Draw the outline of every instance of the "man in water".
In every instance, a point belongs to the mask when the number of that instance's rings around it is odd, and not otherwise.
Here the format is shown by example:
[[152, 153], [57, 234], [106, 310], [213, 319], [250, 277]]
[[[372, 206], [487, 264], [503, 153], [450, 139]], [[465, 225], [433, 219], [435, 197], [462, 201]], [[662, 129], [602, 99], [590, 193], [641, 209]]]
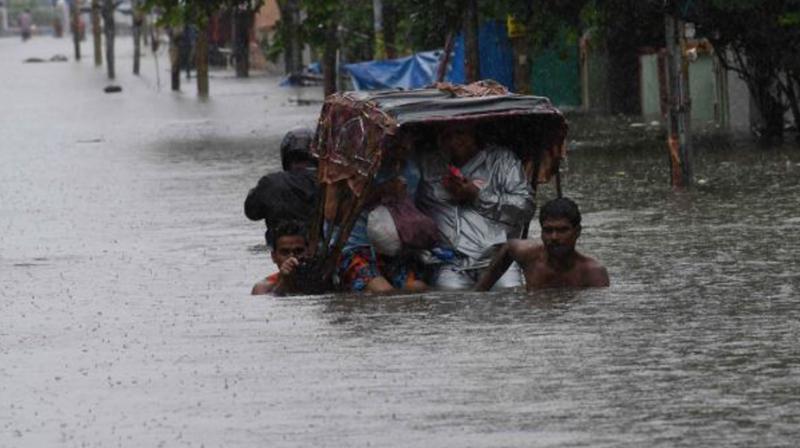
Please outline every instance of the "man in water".
[[[438, 151], [429, 151], [421, 158], [420, 167], [422, 176], [417, 194], [417, 206], [436, 222], [442, 244], [453, 255], [446, 258], [434, 280], [434, 287], [447, 290], [472, 289], [489, 263], [497, 247], [511, 238], [520, 237], [522, 226], [532, 219], [535, 209], [532, 191], [526, 179], [520, 160], [508, 149], [496, 146], [483, 147], [477, 139], [474, 123], [449, 125], [438, 133]], [[522, 281], [516, 266], [498, 279], [497, 288], [521, 286]]]
[[575, 246], [581, 231], [581, 215], [577, 205], [569, 198], [559, 198], [547, 202], [541, 209], [539, 219], [541, 227], [541, 237], [543, 244], [536, 244], [531, 240], [514, 239], [507, 242], [495, 256], [490, 266], [476, 286], [476, 291], [487, 291], [515, 260], [520, 265], [524, 273], [527, 289], [567, 287], [609, 287], [609, 279], [606, 269], [597, 261], [576, 251]]
[[293, 282], [292, 275], [300, 264], [302, 259], [307, 254], [307, 242], [302, 224], [296, 221], [286, 221], [277, 225], [272, 234], [273, 240], [267, 243], [272, 247], [271, 256], [272, 260], [280, 270], [255, 284], [252, 290], [251, 295], [274, 294], [279, 295], [298, 291]]

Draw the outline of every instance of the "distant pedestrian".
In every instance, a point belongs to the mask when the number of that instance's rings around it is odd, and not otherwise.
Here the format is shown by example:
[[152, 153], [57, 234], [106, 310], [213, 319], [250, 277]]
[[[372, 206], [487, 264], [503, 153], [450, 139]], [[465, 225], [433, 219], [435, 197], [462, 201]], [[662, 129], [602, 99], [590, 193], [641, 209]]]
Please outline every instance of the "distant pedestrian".
[[31, 37], [33, 21], [31, 15], [30, 10], [26, 8], [18, 17], [18, 24], [20, 28], [21, 32], [22, 40], [27, 41]]

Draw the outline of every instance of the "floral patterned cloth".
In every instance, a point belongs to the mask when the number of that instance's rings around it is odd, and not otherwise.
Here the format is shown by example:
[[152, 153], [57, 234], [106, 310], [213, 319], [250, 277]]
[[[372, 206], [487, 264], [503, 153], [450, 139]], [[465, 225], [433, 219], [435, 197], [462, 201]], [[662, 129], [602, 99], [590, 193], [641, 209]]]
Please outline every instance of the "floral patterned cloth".
[[369, 246], [363, 246], [344, 251], [340, 259], [339, 268], [339, 279], [343, 289], [356, 292], [363, 291], [369, 282], [381, 275], [396, 289], [404, 289], [410, 286], [414, 281], [419, 279], [421, 275], [415, 261], [400, 257], [386, 257], [376, 254]]

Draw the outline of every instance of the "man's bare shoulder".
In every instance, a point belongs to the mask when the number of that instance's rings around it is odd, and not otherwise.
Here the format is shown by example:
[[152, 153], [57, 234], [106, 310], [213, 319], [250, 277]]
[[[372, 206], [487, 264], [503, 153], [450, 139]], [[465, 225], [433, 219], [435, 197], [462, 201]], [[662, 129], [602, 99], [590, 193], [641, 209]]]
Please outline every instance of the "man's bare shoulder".
[[580, 272], [586, 286], [596, 286], [598, 287], [609, 286], [610, 282], [606, 268], [598, 261], [590, 256], [580, 255]]
[[542, 259], [545, 253], [544, 246], [529, 239], [513, 239], [508, 241], [509, 254], [519, 263], [527, 264]]

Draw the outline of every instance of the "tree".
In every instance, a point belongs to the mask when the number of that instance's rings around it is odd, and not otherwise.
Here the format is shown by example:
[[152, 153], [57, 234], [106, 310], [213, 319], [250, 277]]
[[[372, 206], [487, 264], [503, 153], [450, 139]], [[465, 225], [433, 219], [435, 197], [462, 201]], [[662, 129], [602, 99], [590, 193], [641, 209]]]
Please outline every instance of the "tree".
[[716, 49], [716, 53], [722, 65], [727, 69], [737, 73], [746, 83], [761, 116], [761, 122], [754, 131], [766, 143], [783, 139], [784, 113], [791, 109], [797, 124], [800, 117], [800, 109], [798, 105], [797, 90], [800, 80], [797, 75], [800, 56], [800, 0], [708, 0], [696, 4], [686, 12], [689, 18], [695, 22], [701, 34], [709, 39]]
[[197, 39], [195, 45], [198, 95], [206, 98], [209, 94], [208, 63], [208, 46], [209, 24], [211, 19], [214, 14], [224, 9], [232, 11], [239, 7], [250, 8], [257, 10], [262, 5], [262, 0], [146, 0], [145, 7], [147, 11], [157, 7], [163, 12], [159, 24], [174, 27], [186, 25], [193, 25], [197, 27]]

